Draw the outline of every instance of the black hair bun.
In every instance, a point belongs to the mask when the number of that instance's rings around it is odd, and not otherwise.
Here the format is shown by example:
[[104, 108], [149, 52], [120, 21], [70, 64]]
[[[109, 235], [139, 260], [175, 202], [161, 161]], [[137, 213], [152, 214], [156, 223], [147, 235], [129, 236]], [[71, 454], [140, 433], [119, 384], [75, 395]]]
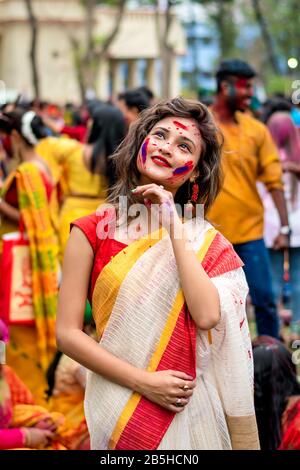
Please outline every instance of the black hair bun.
[[50, 134], [49, 133], [41, 117], [37, 115], [35, 115], [31, 122], [31, 128], [33, 132], [33, 133], [38, 140], [46, 137]]

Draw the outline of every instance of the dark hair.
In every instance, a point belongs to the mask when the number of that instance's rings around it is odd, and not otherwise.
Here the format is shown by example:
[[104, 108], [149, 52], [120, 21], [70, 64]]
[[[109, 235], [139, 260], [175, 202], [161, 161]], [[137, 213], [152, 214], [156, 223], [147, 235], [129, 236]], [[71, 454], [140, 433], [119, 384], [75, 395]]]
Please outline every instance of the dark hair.
[[112, 186], [115, 182], [115, 171], [113, 161], [107, 157], [113, 154], [116, 149], [124, 138], [126, 133], [126, 129], [124, 117], [120, 110], [113, 106], [102, 103], [92, 107], [91, 114], [93, 122], [88, 138], [88, 143], [94, 144], [91, 161], [91, 171], [105, 174], [108, 179], [109, 186]]
[[[115, 165], [117, 182], [112, 190], [108, 201], [117, 207], [119, 196], [126, 196], [130, 205], [135, 202], [131, 190], [138, 185], [139, 177], [139, 173], [136, 162], [138, 153], [144, 140], [154, 126], [161, 120], [169, 116], [174, 117], [190, 118], [196, 120], [202, 139], [202, 150], [201, 157], [198, 164], [199, 176], [196, 181], [199, 186], [199, 196], [198, 203], [203, 204], [206, 212], [215, 199], [221, 188], [222, 180], [222, 175], [220, 162], [222, 142], [223, 140], [220, 131], [218, 130], [211, 114], [206, 106], [196, 101], [179, 98], [175, 98], [170, 101], [163, 101], [142, 112], [138, 120], [130, 126], [129, 132], [123, 142], [112, 157]], [[186, 181], [178, 190], [174, 201], [182, 206], [188, 202], [189, 196], [189, 181]]]
[[[48, 131], [41, 118], [32, 111], [28, 111], [21, 108], [15, 108], [12, 112], [3, 113], [0, 117], [0, 130], [2, 130], [9, 135], [14, 129], [20, 134], [24, 141], [28, 146], [32, 146], [36, 145], [37, 141], [40, 139], [48, 136]], [[27, 117], [28, 119], [28, 125], [24, 128], [24, 122]]]
[[145, 93], [138, 89], [134, 89], [132, 90], [128, 90], [119, 94], [118, 96], [118, 100], [124, 100], [126, 105], [129, 109], [132, 108], [137, 108], [139, 112], [143, 111], [145, 109], [150, 106], [150, 102], [149, 98]]
[[240, 77], [249, 79], [256, 76], [256, 72], [251, 65], [246, 62], [239, 59], [228, 59], [221, 62], [218, 69], [216, 73], [217, 89], [218, 93], [221, 89], [221, 83], [227, 80], [231, 77]]
[[275, 112], [291, 112], [292, 108], [292, 104], [291, 103], [288, 99], [283, 96], [277, 96], [273, 98], [272, 98], [265, 103], [264, 107], [264, 111], [262, 116], [262, 120], [265, 124]]
[[253, 341], [254, 375], [254, 390], [255, 408], [259, 434], [261, 447], [262, 450], [273, 450], [277, 449], [281, 441], [282, 432], [281, 423], [281, 418], [287, 403], [288, 397], [300, 394], [300, 387], [297, 381], [297, 377], [295, 365], [293, 364], [291, 354], [284, 344], [273, 338], [266, 336], [262, 336]]
[[150, 101], [154, 99], [154, 94], [150, 88], [144, 85], [145, 86], [141, 86], [137, 88], [137, 91], [139, 91], [143, 93]]

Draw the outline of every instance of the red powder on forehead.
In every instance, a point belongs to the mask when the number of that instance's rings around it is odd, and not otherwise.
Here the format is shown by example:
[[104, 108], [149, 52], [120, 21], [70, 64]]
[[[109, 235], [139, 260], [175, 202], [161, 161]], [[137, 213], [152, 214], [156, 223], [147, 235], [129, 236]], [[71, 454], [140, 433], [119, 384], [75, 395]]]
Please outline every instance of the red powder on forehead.
[[235, 85], [238, 88], [243, 88], [247, 86], [248, 84], [248, 79], [244, 78], [240, 78], [236, 80]]
[[181, 129], [188, 130], [188, 126], [186, 126], [177, 121], [173, 121], [174, 125], [175, 125], [181, 128]]

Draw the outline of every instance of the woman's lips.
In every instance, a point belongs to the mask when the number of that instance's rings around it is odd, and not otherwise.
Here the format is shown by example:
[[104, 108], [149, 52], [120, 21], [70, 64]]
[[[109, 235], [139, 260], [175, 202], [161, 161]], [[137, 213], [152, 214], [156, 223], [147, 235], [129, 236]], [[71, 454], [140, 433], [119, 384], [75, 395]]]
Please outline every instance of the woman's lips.
[[167, 160], [162, 157], [154, 156], [155, 157], [151, 157], [151, 158], [154, 162], [156, 165], [165, 167], [170, 168], [171, 168], [171, 165], [169, 164]]

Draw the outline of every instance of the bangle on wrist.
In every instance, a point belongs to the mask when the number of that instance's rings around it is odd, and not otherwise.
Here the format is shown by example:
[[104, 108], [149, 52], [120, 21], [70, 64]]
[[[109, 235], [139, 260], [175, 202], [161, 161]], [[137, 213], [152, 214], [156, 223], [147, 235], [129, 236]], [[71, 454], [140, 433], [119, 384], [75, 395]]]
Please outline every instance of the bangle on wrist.
[[24, 437], [23, 436], [23, 441], [24, 447], [30, 447], [31, 443], [30, 433], [28, 429], [25, 427], [22, 428], [23, 435]]

